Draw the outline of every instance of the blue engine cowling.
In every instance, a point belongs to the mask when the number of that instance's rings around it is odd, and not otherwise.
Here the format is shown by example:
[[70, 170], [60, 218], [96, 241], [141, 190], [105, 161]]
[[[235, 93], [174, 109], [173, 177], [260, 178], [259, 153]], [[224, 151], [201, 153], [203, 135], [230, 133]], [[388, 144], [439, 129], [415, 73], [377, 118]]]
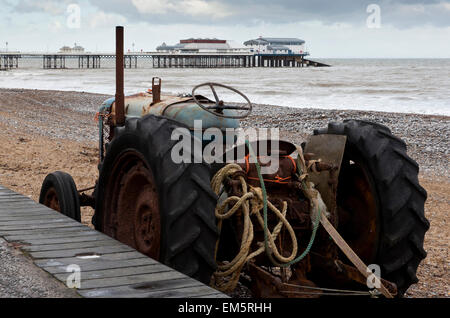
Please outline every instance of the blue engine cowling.
[[[194, 102], [192, 97], [165, 96], [161, 96], [161, 101], [157, 103], [153, 103], [153, 98], [151, 94], [147, 93], [141, 93], [125, 97], [125, 118], [138, 118], [150, 114], [167, 117], [175, 120], [185, 125], [191, 129], [194, 129], [194, 121], [201, 120], [202, 129], [213, 128], [218, 128], [222, 130], [229, 128], [239, 128], [239, 120], [232, 118], [225, 118], [217, 116], [206, 111]], [[115, 98], [111, 98], [104, 101], [102, 105], [102, 109], [110, 109], [111, 114], [115, 114]], [[236, 116], [235, 110], [224, 110], [223, 115]]]

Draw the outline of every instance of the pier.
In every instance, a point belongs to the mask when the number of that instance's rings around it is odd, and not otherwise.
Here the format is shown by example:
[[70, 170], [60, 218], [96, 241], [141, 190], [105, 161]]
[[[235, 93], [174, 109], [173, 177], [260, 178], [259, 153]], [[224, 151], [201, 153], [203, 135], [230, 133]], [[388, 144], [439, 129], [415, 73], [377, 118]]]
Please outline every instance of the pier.
[[255, 60], [253, 55], [247, 54], [233, 54], [211, 53], [207, 54], [201, 53], [195, 54], [159, 54], [153, 57], [153, 68], [238, 68], [255, 67]]
[[0, 54], [0, 70], [6, 70], [14, 68], [18, 68], [18, 61], [21, 56], [19, 55], [21, 54]]
[[78, 68], [100, 68], [101, 64], [101, 57], [97, 55], [82, 55], [78, 57]]
[[[305, 59], [306, 54], [265, 54], [249, 52], [192, 53], [144, 52], [146, 53], [128, 53], [124, 55], [124, 68], [139, 68], [139, 60], [145, 59], [149, 60], [153, 68], [242, 68], [265, 67], [275, 68], [292, 67], [306, 67], [311, 66], [315, 67], [330, 66], [326, 64]], [[0, 70], [9, 70], [15, 68], [19, 68], [19, 59], [30, 58], [42, 58], [42, 69], [66, 69], [66, 60], [71, 59], [78, 60], [78, 69], [97, 69], [101, 68], [101, 60], [111, 59], [115, 59], [115, 54], [111, 53], [31, 53], [27, 53], [13, 52], [15, 53], [0, 52]]]

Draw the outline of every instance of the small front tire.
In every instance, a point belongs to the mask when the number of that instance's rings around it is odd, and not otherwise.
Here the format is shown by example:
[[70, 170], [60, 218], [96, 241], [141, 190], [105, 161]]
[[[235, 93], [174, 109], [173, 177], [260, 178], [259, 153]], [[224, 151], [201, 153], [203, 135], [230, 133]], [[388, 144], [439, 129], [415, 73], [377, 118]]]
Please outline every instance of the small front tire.
[[40, 203], [61, 213], [81, 223], [81, 217], [79, 197], [75, 183], [72, 177], [68, 174], [60, 171], [56, 171], [47, 175], [43, 182], [40, 193], [39, 202]]

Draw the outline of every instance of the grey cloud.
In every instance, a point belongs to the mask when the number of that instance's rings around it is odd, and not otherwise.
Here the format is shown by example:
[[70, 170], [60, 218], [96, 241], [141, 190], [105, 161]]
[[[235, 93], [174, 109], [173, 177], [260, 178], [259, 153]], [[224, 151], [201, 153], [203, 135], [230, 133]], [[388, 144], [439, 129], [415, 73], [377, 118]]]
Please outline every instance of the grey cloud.
[[16, 4], [13, 5], [13, 10], [18, 13], [34, 13], [39, 12], [46, 13], [52, 15], [60, 15], [65, 13], [69, 3], [73, 3], [75, 1], [65, 0], [60, 1], [54, 0], [18, 0]]
[[[89, 0], [90, 4], [107, 13], [119, 14], [127, 18], [129, 23], [138, 22], [146, 22], [156, 24], [172, 24], [177, 23], [227, 25], [231, 24], [254, 25], [262, 22], [278, 24], [311, 21], [316, 20], [326, 24], [343, 23], [364, 26], [368, 15], [366, 9], [369, 4], [378, 4], [381, 9], [381, 15], [382, 25], [392, 25], [399, 28], [408, 28], [426, 25], [431, 25], [441, 27], [450, 27], [450, 0], [364, 0], [360, 1], [350, 0], [224, 0], [217, 0], [225, 10], [229, 10], [230, 14], [221, 16], [210, 16], [190, 14], [171, 8], [164, 12], [151, 13], [143, 13], [138, 10], [131, 0]], [[20, 12], [45, 11], [52, 11], [63, 7], [61, 3], [74, 2], [67, 0], [62, 1], [50, 0], [19, 0], [15, 9]], [[183, 0], [169, 0], [176, 7]], [[212, 0], [203, 0], [211, 4]]]
[[[344, 0], [334, 1], [316, 0], [312, 1], [300, 0], [284, 0], [280, 1], [266, 0], [236, 0], [218, 1], [224, 6], [232, 12], [232, 14], [219, 19], [215, 18], [211, 19], [204, 16], [191, 16], [186, 14], [182, 14], [169, 10], [164, 14], [140, 13], [130, 1], [115, 0], [111, 1], [105, 0], [90, 0], [90, 3], [105, 11], [109, 11], [122, 14], [133, 20], [145, 21], [164, 24], [179, 23], [194, 23], [207, 24], [211, 23], [222, 24], [234, 23], [247, 24], [253, 24], [257, 22], [280, 23], [295, 22], [316, 19], [321, 20], [327, 23], [342, 22], [349, 19], [357, 13], [364, 17], [366, 6], [374, 1], [365, 0], [356, 4], [354, 0]], [[179, 0], [173, 1], [174, 4], [179, 3]], [[212, 2], [208, 0], [204, 2]]]

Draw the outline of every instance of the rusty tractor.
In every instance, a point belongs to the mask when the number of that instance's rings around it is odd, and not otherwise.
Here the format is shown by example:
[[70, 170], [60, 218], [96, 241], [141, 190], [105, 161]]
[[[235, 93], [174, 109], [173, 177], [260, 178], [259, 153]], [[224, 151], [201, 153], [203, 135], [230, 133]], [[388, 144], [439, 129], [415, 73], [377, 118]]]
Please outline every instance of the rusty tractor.
[[[40, 195], [40, 202], [80, 222], [80, 206], [89, 206], [96, 209], [92, 221], [96, 229], [181, 272], [226, 292], [248, 287], [254, 297], [317, 297], [329, 295], [367, 295], [402, 296], [410, 285], [417, 282], [416, 273], [419, 263], [427, 256], [422, 244], [429, 224], [423, 213], [427, 194], [418, 181], [419, 166], [407, 155], [405, 142], [393, 135], [385, 125], [359, 120], [351, 120], [330, 124], [325, 128], [316, 130], [300, 147], [286, 141], [270, 140], [255, 140], [234, 146], [223, 155], [231, 155], [232, 161], [207, 163], [193, 151], [182, 150], [186, 162], [176, 162], [171, 156], [179, 141], [172, 138], [174, 131], [182, 127], [189, 132], [186, 138], [203, 149], [213, 142], [205, 133], [200, 141], [194, 130], [194, 121], [201, 120], [203, 132], [210, 127], [221, 131], [239, 127], [239, 119], [249, 115], [253, 106], [245, 95], [233, 88], [215, 83], [205, 83], [194, 88], [192, 94], [181, 96], [161, 96], [161, 80], [154, 77], [151, 91], [125, 97], [123, 91], [123, 27], [116, 27], [116, 97], [105, 101], [99, 111], [99, 176], [91, 194], [87, 189], [78, 190], [71, 176], [62, 172], [51, 173], [44, 180]], [[233, 104], [223, 102], [217, 94], [216, 87], [228, 89], [242, 97], [245, 103]], [[262, 172], [264, 156], [275, 156], [279, 161], [278, 169], [269, 173]], [[212, 91], [214, 98], [210, 99], [195, 92], [206, 87]], [[263, 144], [268, 145], [263, 153]]]

